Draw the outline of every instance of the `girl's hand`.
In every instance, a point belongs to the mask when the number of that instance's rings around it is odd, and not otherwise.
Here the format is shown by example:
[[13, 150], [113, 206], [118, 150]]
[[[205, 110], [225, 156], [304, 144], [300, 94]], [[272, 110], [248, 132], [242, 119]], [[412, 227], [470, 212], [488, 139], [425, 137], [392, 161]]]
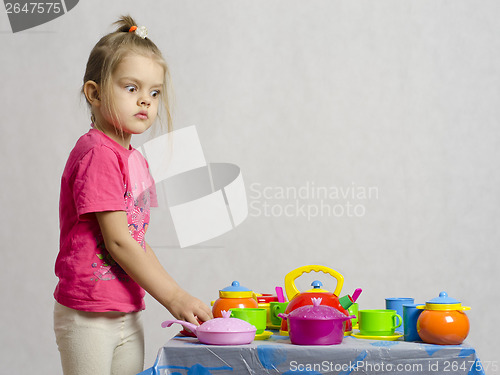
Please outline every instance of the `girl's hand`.
[[169, 311], [175, 318], [189, 322], [198, 326], [200, 321], [203, 322], [213, 318], [210, 307], [197, 298], [191, 295], [182, 289], [180, 287], [177, 292], [172, 297], [166, 306]]

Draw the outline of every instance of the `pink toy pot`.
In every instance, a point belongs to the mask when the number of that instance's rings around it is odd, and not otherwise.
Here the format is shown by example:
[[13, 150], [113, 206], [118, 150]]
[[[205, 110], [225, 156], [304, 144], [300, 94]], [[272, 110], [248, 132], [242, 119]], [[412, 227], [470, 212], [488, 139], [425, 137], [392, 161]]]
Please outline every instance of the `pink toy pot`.
[[290, 339], [293, 344], [300, 345], [333, 345], [340, 344], [343, 340], [345, 329], [345, 322], [356, 316], [347, 316], [331, 306], [321, 305], [321, 298], [312, 298], [313, 306], [309, 305], [300, 307], [288, 314], [280, 314], [277, 316], [288, 320], [288, 330]]
[[180, 320], [171, 320], [165, 321], [160, 325], [164, 328], [169, 327], [173, 324], [177, 323], [193, 332], [201, 343], [211, 345], [242, 345], [249, 344], [254, 340], [256, 332], [256, 328], [246, 321], [239, 319], [230, 317], [231, 311], [225, 311], [221, 311], [223, 318], [215, 318], [205, 322], [199, 326]]

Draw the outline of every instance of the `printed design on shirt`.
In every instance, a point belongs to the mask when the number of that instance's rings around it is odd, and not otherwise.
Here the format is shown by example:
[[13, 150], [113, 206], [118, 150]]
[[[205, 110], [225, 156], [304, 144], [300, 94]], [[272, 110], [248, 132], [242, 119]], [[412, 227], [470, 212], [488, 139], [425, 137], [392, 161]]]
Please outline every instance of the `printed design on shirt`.
[[150, 190], [146, 188], [139, 189], [136, 182], [131, 191], [126, 189], [125, 199], [127, 210], [128, 224], [129, 232], [134, 239], [140, 244], [143, 249], [145, 249], [145, 236], [149, 223], [150, 197]]
[[131, 218], [131, 222], [128, 227], [130, 233], [143, 248], [145, 247], [145, 233], [149, 223], [145, 222], [144, 213], [144, 209], [139, 207], [135, 207], [130, 214]]
[[96, 279], [90, 279], [93, 281], [101, 280], [102, 281], [106, 281], [113, 280], [117, 279], [123, 281], [129, 281], [128, 276], [125, 272], [115, 260], [112, 257], [107, 250], [105, 246], [103, 238], [95, 238], [97, 251], [96, 256], [98, 260], [91, 265], [95, 269], [93, 273]]

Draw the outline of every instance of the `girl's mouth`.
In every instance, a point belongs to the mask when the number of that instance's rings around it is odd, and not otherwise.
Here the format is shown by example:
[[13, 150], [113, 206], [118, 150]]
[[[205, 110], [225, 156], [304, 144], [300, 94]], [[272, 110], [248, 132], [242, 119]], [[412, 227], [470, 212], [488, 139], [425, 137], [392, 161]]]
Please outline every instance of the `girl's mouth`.
[[135, 117], [140, 118], [138, 119], [144, 120], [148, 119], [148, 115], [147, 112], [143, 111], [142, 111], [135, 114]]

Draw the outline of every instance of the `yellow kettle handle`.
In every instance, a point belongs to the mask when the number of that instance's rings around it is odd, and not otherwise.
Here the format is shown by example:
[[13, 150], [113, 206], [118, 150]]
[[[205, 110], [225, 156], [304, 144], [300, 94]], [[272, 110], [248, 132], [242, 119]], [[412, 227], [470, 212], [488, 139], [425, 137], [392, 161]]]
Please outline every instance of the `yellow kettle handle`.
[[300, 267], [288, 273], [285, 277], [285, 288], [288, 299], [290, 301], [297, 295], [301, 292], [296, 288], [294, 281], [300, 276], [304, 273], [308, 273], [312, 271], [319, 272], [323, 272], [329, 274], [338, 281], [334, 292], [333, 293], [337, 296], [339, 296], [344, 282], [344, 278], [341, 274], [334, 270], [324, 266], [316, 265], [309, 265]]

